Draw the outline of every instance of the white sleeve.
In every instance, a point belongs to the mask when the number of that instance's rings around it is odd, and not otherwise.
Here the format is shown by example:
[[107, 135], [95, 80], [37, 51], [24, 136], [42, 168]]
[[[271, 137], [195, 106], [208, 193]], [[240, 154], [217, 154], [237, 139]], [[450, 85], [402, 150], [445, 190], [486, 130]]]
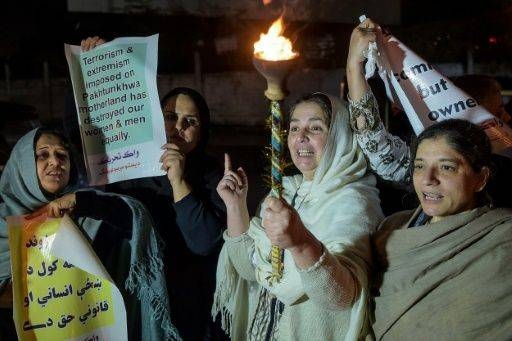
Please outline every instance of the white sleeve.
[[[391, 134], [386, 130], [380, 119], [375, 98], [372, 92], [368, 91], [360, 101], [353, 101], [349, 99], [349, 109], [351, 117], [351, 124], [359, 145], [363, 151], [373, 171], [385, 180], [404, 182], [409, 180], [410, 150], [406, 143], [398, 137]], [[362, 114], [365, 118], [367, 123], [366, 127], [360, 130], [356, 128], [355, 121]]]

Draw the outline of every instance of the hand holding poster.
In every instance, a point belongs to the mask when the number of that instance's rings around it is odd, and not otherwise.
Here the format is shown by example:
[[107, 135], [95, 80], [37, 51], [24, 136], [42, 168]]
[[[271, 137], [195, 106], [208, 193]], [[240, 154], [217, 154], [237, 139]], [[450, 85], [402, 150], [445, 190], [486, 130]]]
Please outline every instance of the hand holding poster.
[[65, 50], [72, 82], [79, 123], [87, 174], [90, 185], [100, 185], [134, 178], [163, 175], [159, 159], [162, 152], [161, 147], [166, 142], [163, 118], [156, 86], [156, 77], [158, 34], [145, 38], [119, 38], [83, 53], [79, 46], [65, 44]]
[[[446, 77], [437, 71], [433, 66], [422, 59], [401, 42], [388, 32], [383, 30], [381, 39], [377, 39], [378, 55], [375, 59], [369, 58], [369, 62], [376, 63], [379, 69], [379, 74], [384, 82], [389, 99], [403, 108], [416, 134], [418, 134], [427, 127], [439, 121], [452, 118], [465, 119], [481, 126], [485, 131], [491, 141], [493, 152], [510, 155], [512, 150], [512, 130], [499, 119], [492, 115], [473, 98], [457, 87]], [[367, 78], [373, 75], [367, 73]], [[362, 16], [360, 20], [366, 18]]]
[[20, 340], [123, 340], [127, 340], [126, 312], [121, 294], [81, 233], [67, 215], [61, 219], [48, 219], [43, 215], [27, 221], [21, 216], [8, 216], [9, 234], [9, 242], [12, 264], [13, 297], [14, 319], [18, 336]]

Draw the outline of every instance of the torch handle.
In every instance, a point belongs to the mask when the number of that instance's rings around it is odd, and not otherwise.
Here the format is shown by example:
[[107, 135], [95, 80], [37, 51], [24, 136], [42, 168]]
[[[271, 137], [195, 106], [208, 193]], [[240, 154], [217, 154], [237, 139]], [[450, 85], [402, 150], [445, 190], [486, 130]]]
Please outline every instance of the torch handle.
[[[271, 192], [274, 197], [281, 198], [282, 190], [282, 179], [283, 169], [282, 158], [283, 142], [282, 115], [280, 102], [277, 100], [271, 100], [270, 104], [272, 125], [271, 130], [272, 134], [271, 139], [272, 152], [271, 159]], [[284, 251], [277, 246], [273, 245], [271, 248], [271, 252], [270, 256], [272, 268], [271, 280], [270, 283], [277, 282], [281, 280], [283, 272], [283, 263]]]
[[271, 178], [271, 191], [273, 196], [279, 198], [281, 197], [282, 187], [282, 176], [283, 172], [282, 159], [282, 150], [283, 146], [282, 135], [282, 116], [280, 102], [277, 100], [272, 100], [270, 105], [271, 107]]

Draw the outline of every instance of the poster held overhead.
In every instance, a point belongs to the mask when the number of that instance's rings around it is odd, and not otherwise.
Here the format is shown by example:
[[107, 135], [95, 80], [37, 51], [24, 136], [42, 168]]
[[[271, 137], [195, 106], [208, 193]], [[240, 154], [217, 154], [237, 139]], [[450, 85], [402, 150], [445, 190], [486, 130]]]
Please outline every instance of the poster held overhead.
[[[416, 134], [418, 134], [427, 127], [437, 122], [451, 118], [468, 120], [482, 127], [490, 139], [493, 152], [512, 157], [512, 130], [502, 121], [490, 113], [473, 98], [452, 83], [449, 78], [443, 75], [430, 64], [419, 56], [386, 30], [382, 30], [382, 39], [377, 39], [377, 49], [373, 46], [369, 46], [367, 63], [373, 64], [366, 67], [366, 78], [372, 77], [374, 68], [372, 66], [377, 65], [379, 75], [384, 83], [388, 98], [405, 112]], [[360, 21], [365, 20], [366, 16], [361, 16]]]
[[80, 46], [65, 44], [65, 51], [72, 82], [88, 180], [90, 185], [101, 185], [136, 178], [164, 175], [159, 160], [162, 152], [161, 147], [166, 141], [163, 117], [160, 105], [156, 82], [158, 35], [146, 37], [119, 38], [82, 53]]

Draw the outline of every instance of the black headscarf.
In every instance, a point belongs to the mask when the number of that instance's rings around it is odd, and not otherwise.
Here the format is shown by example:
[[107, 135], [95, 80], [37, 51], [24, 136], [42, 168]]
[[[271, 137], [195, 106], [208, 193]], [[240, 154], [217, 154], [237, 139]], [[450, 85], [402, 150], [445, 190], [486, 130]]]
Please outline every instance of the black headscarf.
[[201, 135], [198, 144], [192, 152], [195, 153], [197, 152], [202, 153], [205, 149], [209, 138], [210, 122], [210, 113], [209, 108], [203, 96], [197, 91], [191, 88], [185, 87], [176, 87], [169, 92], [162, 98], [161, 103], [162, 108], [164, 108], [168, 101], [172, 98], [177, 96], [181, 94], [185, 95], [191, 98], [195, 104], [198, 110], [200, 121]]

